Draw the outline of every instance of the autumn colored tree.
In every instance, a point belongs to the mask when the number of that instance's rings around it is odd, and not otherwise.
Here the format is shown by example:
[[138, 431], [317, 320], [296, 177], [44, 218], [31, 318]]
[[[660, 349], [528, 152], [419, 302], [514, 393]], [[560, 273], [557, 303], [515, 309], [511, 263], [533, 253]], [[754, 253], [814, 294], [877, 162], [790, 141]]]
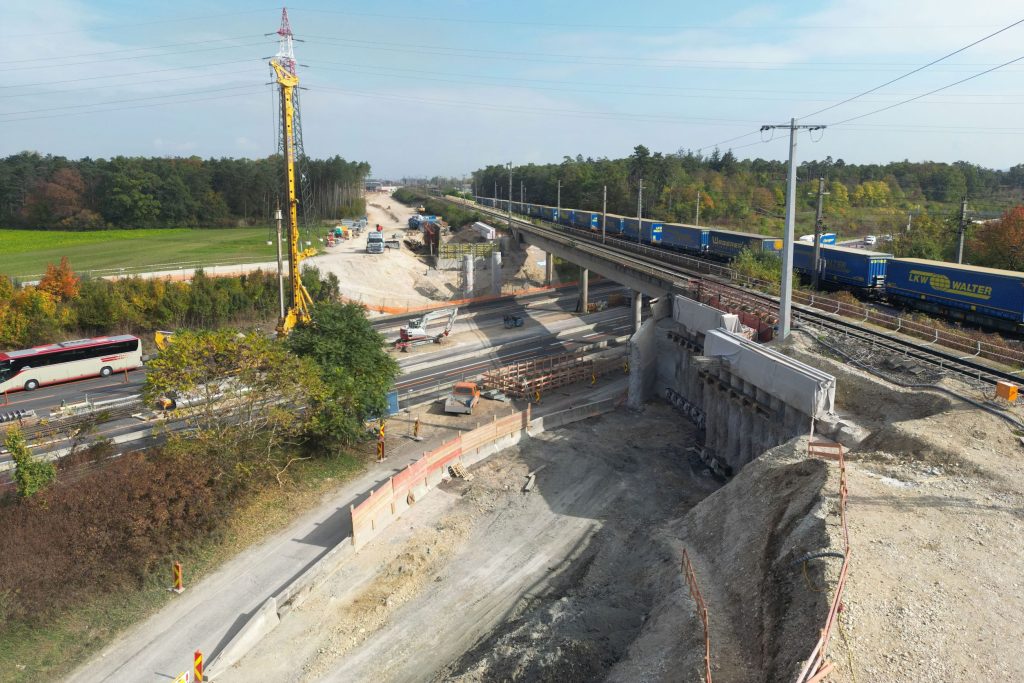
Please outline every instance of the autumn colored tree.
[[38, 284], [39, 289], [49, 294], [59, 301], [66, 302], [78, 297], [80, 281], [71, 267], [68, 260], [67, 256], [62, 256], [59, 265], [48, 264], [46, 272]]
[[1024, 270], [1024, 206], [1015, 206], [1004, 213], [1001, 219], [984, 223], [976, 229], [968, 247], [967, 260], [972, 263], [989, 267], [1017, 270]]

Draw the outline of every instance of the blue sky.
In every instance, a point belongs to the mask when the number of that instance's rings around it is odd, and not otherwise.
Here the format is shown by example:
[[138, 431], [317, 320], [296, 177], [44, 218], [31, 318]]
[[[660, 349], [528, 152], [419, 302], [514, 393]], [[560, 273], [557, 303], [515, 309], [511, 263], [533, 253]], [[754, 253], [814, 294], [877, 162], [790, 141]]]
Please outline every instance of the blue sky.
[[[638, 143], [666, 153], [685, 148], [710, 150], [716, 142], [743, 157], [783, 158], [788, 151], [783, 136], [756, 133], [761, 124], [803, 117], [896, 77], [1024, 17], [1019, 2], [984, 0], [965, 6], [962, 0], [895, 2], [891, 0], [824, 0], [820, 2], [723, 2], [713, 3], [520, 0], [516, 3], [392, 1], [378, 4], [306, 0], [289, 8], [300, 69], [306, 153], [370, 161], [377, 176], [462, 174], [489, 163], [558, 161], [565, 155], [624, 157]], [[28, 149], [72, 157], [128, 155], [266, 156], [275, 149], [274, 113], [266, 58], [273, 54], [281, 8], [252, 2], [128, 2], [121, 0], [13, 0], [0, 15], [0, 35], [10, 54], [0, 92], [0, 155]], [[800, 138], [800, 158], [839, 158], [859, 163], [898, 160], [966, 160], [1002, 169], [1024, 161], [1023, 61], [924, 99]], [[882, 90], [801, 121], [831, 125], [931, 90], [1024, 55], [1024, 24]]]

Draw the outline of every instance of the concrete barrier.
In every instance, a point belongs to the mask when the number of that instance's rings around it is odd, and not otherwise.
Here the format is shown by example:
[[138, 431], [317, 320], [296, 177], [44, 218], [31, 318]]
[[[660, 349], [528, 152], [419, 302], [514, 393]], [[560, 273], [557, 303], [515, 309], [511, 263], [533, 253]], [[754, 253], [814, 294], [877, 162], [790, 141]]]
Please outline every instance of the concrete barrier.
[[447, 468], [456, 463], [467, 466], [498, 450], [498, 443], [515, 444], [530, 423], [531, 409], [501, 418], [497, 418], [475, 429], [461, 434], [429, 452], [397, 474], [358, 505], [350, 507], [353, 533], [352, 544], [357, 549], [371, 540], [417, 501], [449, 477]]
[[215, 657], [208, 664], [206, 676], [209, 681], [214, 681], [217, 675], [221, 674], [236, 663], [277, 626], [280, 621], [275, 598], [271, 597], [265, 601], [249, 619], [243, 627]]
[[625, 397], [620, 396], [589, 403], [553, 413], [533, 419], [527, 429], [528, 436], [534, 436], [543, 432], [596, 416], [614, 410], [624, 402]]

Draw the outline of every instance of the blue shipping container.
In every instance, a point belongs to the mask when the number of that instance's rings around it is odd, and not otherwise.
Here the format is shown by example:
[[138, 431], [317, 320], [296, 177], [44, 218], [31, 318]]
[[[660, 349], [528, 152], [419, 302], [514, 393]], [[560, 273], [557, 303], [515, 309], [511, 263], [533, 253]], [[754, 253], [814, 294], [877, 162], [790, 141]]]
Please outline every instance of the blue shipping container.
[[[887, 264], [892, 257], [890, 254], [858, 249], [833, 246], [828, 246], [823, 243], [820, 249], [819, 277], [822, 281], [868, 288], [882, 287], [886, 277]], [[793, 265], [795, 270], [808, 276], [812, 274], [814, 248], [812, 244], [798, 241], [794, 243]]]
[[716, 229], [710, 229], [708, 235], [708, 252], [715, 255], [730, 259], [735, 258], [742, 251], [746, 249], [756, 252], [766, 251], [771, 252], [782, 251], [782, 239], [731, 231]]
[[1024, 273], [917, 259], [893, 259], [889, 262], [886, 283], [887, 296], [917, 301], [929, 302], [940, 309], [959, 310], [970, 320], [972, 313], [1024, 323]]
[[661, 242], [663, 246], [678, 250], [696, 253], [703, 253], [708, 247], [708, 229], [695, 226], [676, 224], [664, 224], [663, 233]]

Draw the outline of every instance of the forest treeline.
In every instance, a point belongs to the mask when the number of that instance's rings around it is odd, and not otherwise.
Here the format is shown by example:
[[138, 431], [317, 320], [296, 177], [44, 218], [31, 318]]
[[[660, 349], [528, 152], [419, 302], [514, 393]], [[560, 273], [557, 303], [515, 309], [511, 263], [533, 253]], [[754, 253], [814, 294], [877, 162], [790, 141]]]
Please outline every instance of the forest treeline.
[[[632, 217], [637, 214], [639, 182], [643, 180], [643, 216], [668, 222], [694, 223], [700, 196], [700, 223], [768, 234], [781, 234], [785, 210], [786, 161], [737, 158], [731, 151], [703, 154], [687, 150], [662, 155], [639, 144], [630, 156], [621, 159], [565, 157], [561, 163], [520, 165], [512, 168], [512, 199], [556, 206], [560, 181], [562, 207], [601, 210], [603, 188], [607, 186], [607, 211]], [[851, 164], [829, 157], [823, 160], [803, 162], [797, 169], [798, 232], [808, 232], [813, 224], [819, 176], [827, 179], [823, 213], [827, 228], [842, 235], [889, 234], [894, 238], [893, 248], [898, 255], [947, 260], [954, 254], [960, 198], [968, 197], [971, 218], [1001, 219], [1015, 225], [1019, 218], [1012, 206], [1024, 203], [1024, 163], [1002, 171], [961, 161], [950, 163], [901, 161], [884, 164]], [[973, 244], [975, 256], [968, 261], [1005, 268], [1021, 259], [1004, 259], [1004, 245], [989, 246], [993, 233], [1001, 237], [1003, 233], [986, 225], [969, 229], [969, 255]], [[509, 167], [494, 165], [473, 172], [473, 190], [481, 196], [507, 198], [509, 191]], [[1023, 244], [1011, 248], [1024, 250]]]
[[[261, 159], [134, 157], [70, 160], [64, 157], [25, 152], [0, 159], [0, 227], [85, 230], [111, 228], [218, 227], [269, 224], [279, 201], [283, 203], [283, 165], [280, 155]], [[365, 208], [361, 190], [371, 167], [365, 162], [348, 161], [338, 156], [327, 159], [305, 159], [301, 165], [305, 180], [299, 187], [305, 194], [300, 198], [307, 221], [363, 215]]]
[[[644, 180], [644, 215], [668, 221], [692, 223], [695, 219], [697, 195], [700, 191], [701, 221], [725, 225], [769, 223], [782, 215], [785, 202], [786, 162], [775, 160], [739, 159], [730, 151], [706, 155], [686, 150], [671, 154], [653, 153], [640, 144], [629, 157], [619, 159], [566, 157], [559, 163], [512, 167], [512, 198], [519, 201], [522, 188], [526, 202], [556, 205], [561, 180], [561, 206], [601, 210], [603, 188], [607, 186], [608, 212], [636, 216], [639, 181]], [[819, 176], [827, 179], [826, 216], [837, 219], [856, 217], [849, 209], [865, 208], [922, 210], [939, 205], [957, 203], [966, 195], [978, 208], [995, 203], [1001, 212], [1008, 199], [1018, 199], [1024, 189], [1024, 163], [1001, 172], [965, 162], [948, 163], [903, 161], [884, 164], [850, 164], [829, 157], [821, 161], [807, 161], [798, 167], [800, 211], [813, 212]], [[473, 172], [473, 187], [478, 195], [507, 198], [510, 172], [506, 166], [494, 165]], [[906, 212], [900, 212], [905, 223]]]
[[[278, 287], [276, 273], [257, 271], [235, 277], [207, 277], [199, 270], [189, 283], [163, 279], [131, 277], [114, 280], [83, 278], [77, 275], [66, 257], [58, 264], [51, 264], [38, 284], [18, 287], [6, 276], [0, 274], [0, 349], [12, 349], [54, 342], [65, 338], [120, 333], [143, 334], [157, 329], [216, 328], [230, 324], [256, 323], [274, 319], [278, 313]], [[327, 301], [337, 297], [339, 281], [333, 273], [322, 275], [315, 267], [305, 266], [302, 271], [303, 282], [315, 301]]]

